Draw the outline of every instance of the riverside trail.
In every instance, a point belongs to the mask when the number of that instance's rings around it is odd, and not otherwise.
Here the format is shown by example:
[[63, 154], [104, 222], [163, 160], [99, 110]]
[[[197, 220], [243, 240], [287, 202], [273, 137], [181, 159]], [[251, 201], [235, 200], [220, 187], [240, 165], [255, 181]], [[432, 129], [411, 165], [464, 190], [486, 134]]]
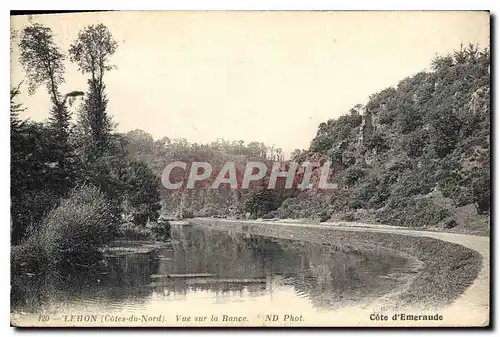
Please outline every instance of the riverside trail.
[[[440, 322], [426, 321], [415, 322], [415, 326], [424, 324], [428, 326], [454, 326], [485, 326], [489, 325], [490, 293], [490, 237], [482, 236], [410, 229], [402, 227], [351, 222], [322, 223], [312, 224], [304, 223], [294, 220], [266, 221], [252, 221], [217, 219], [196, 218], [191, 220], [192, 224], [209, 225], [215, 229], [220, 225], [226, 226], [232, 223], [240, 225], [253, 225], [280, 226], [304, 228], [320, 228], [338, 231], [365, 232], [370, 232], [403, 235], [415, 237], [426, 237], [461, 245], [477, 252], [482, 256], [481, 267], [477, 276], [469, 287], [455, 300], [449, 305], [439, 311], [446, 320]], [[360, 308], [347, 308], [336, 313], [335, 321], [343, 317], [347, 320], [344, 325], [349, 325], [358, 323], [362, 320], [355, 317], [361, 318], [359, 314], [351, 316], [354, 312], [374, 311], [381, 306], [380, 301], [375, 301], [371, 306]], [[403, 325], [407, 326], [409, 322], [388, 321], [386, 326]], [[409, 315], [419, 311], [419, 308], [407, 308], [403, 311]], [[374, 322], [378, 327], [385, 322]]]

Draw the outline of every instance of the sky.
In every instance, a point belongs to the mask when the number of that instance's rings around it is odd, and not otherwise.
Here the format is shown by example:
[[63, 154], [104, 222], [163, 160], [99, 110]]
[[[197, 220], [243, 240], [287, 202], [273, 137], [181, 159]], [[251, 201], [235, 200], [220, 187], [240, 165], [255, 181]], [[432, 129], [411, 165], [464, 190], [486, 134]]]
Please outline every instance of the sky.
[[[287, 153], [297, 148], [307, 148], [314, 137], [320, 123], [347, 113], [353, 105], [366, 103], [370, 95], [422, 70], [428, 70], [433, 57], [449, 53], [470, 42], [489, 48], [489, 12], [202, 12], [129, 11], [118, 12], [42, 15], [11, 17], [11, 26], [18, 34], [11, 42], [11, 85], [17, 85], [26, 77], [18, 61], [19, 33], [29, 23], [39, 23], [52, 28], [56, 42], [65, 54], [80, 30], [90, 24], [104, 23], [118, 42], [118, 48], [111, 60], [117, 68], [105, 74], [106, 89], [109, 100], [108, 109], [120, 133], [140, 128], [155, 137], [184, 138], [191, 142], [206, 143], [218, 139], [256, 141], [280, 147]], [[39, 121], [47, 118], [50, 108], [49, 96], [44, 86], [30, 97], [23, 82], [19, 102], [28, 108], [21, 116]], [[77, 66], [66, 60], [66, 81], [60, 90], [64, 93], [75, 90], [87, 91], [87, 77], [79, 72]], [[77, 114], [77, 104], [71, 108]]]

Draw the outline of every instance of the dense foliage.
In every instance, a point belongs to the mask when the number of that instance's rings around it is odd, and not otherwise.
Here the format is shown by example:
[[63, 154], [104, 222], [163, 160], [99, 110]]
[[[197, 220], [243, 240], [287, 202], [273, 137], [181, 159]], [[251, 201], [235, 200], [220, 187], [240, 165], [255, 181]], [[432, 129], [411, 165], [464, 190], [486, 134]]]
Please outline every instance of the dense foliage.
[[[107, 98], [105, 92], [104, 73], [112, 69], [110, 58], [118, 47], [107, 27], [101, 24], [85, 27], [80, 33], [68, 52], [71, 61], [76, 63], [83, 74], [89, 75], [87, 92], [73, 91], [64, 95], [59, 92], [59, 85], [64, 82], [65, 69], [63, 61], [68, 57], [56, 45], [51, 29], [37, 23], [23, 28], [20, 45], [20, 62], [26, 73], [30, 94], [44, 84], [51, 99], [52, 107], [48, 121], [40, 122], [20, 119], [19, 113], [25, 109], [17, 101], [20, 86], [12, 88], [10, 93], [11, 149], [11, 243], [32, 247], [43, 238], [45, 244], [44, 249], [56, 252], [71, 249], [84, 255], [120, 234], [120, 223], [125, 222], [134, 226], [145, 227], [148, 221], [155, 221], [159, 215], [159, 180], [146, 165], [130, 156], [127, 150], [126, 138], [115, 132], [115, 126], [107, 109]], [[77, 112], [76, 123], [72, 121], [68, 106], [78, 96], [86, 96]]]
[[[215, 172], [227, 162], [234, 162], [236, 167], [236, 173], [240, 180], [247, 161], [259, 161], [269, 163], [274, 160], [278, 161], [283, 160], [283, 154], [281, 149], [261, 143], [253, 142], [246, 144], [242, 141], [229, 142], [224, 140], [218, 140], [209, 144], [190, 143], [184, 139], [170, 139], [166, 137], [155, 141], [151, 135], [142, 130], [135, 130], [123, 135], [126, 140], [127, 148], [130, 156], [148, 165], [159, 179], [167, 163], [178, 161], [189, 163], [197, 161], [210, 162]], [[160, 191], [162, 202], [162, 214], [168, 217], [178, 217], [183, 218], [195, 216], [228, 216], [249, 212], [256, 216], [261, 216], [279, 207], [279, 200], [271, 193], [262, 193], [263, 186], [254, 186], [253, 191], [243, 190], [232, 190], [222, 186], [217, 189], [208, 189], [207, 184], [212, 184], [215, 174], [202, 185], [196, 185], [194, 189], [185, 189], [171, 190], [161, 187]], [[263, 195], [268, 195], [273, 201], [269, 200]]]
[[[325, 200], [317, 209], [325, 209], [332, 214], [342, 214], [353, 212], [360, 214], [372, 213], [376, 220], [389, 224], [412, 226], [430, 226], [439, 224], [456, 216], [461, 207], [473, 204], [478, 214], [490, 214], [490, 56], [488, 50], [480, 50], [472, 44], [446, 56], [436, 57], [432, 62], [432, 71], [419, 73], [400, 82], [396, 88], [388, 88], [371, 96], [365, 106], [357, 105], [348, 114], [321, 124], [309, 150], [298, 159], [327, 158], [336, 163], [341, 190], [332, 193], [330, 200]], [[302, 208], [309, 208], [310, 201], [305, 199], [301, 202], [296, 202], [292, 213], [283, 208], [284, 216], [294, 216]]]
[[43, 221], [38, 231], [34, 233], [38, 239], [48, 263], [55, 264], [81, 262], [88, 261], [89, 257], [96, 253], [101, 246], [115, 236], [116, 230], [112, 213], [105, 195], [93, 186], [82, 186], [72, 191], [66, 199], [62, 200], [58, 206], [49, 212]]
[[[490, 52], [470, 45], [449, 55], [436, 57], [432, 62], [432, 71], [419, 73], [404, 79], [395, 87], [388, 88], [371, 96], [366, 104], [356, 104], [347, 114], [320, 124], [308, 150], [294, 150], [291, 160], [302, 162], [333, 161], [334, 179], [339, 185], [339, 189], [327, 193], [321, 192], [277, 189], [271, 192], [259, 185], [250, 190], [209, 189], [202, 187], [192, 190], [161, 190], [163, 214], [182, 217], [197, 216], [275, 217], [354, 220], [361, 219], [402, 226], [454, 226], [461, 223], [478, 221], [483, 216], [488, 217], [490, 206]], [[192, 144], [184, 140], [171, 140], [166, 137], [156, 142], [152, 136], [141, 130], [135, 130], [125, 135], [131, 156], [146, 163], [159, 178], [166, 164], [173, 161], [210, 161], [214, 166], [231, 160], [242, 166], [249, 160], [269, 161], [282, 159], [281, 150], [256, 143], [218, 141], [210, 144]]]

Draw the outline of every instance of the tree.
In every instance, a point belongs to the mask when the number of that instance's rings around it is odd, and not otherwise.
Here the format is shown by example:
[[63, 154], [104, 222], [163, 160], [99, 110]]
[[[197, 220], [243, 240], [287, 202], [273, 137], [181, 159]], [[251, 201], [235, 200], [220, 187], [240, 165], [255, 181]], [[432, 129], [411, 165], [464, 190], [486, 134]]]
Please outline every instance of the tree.
[[14, 243], [17, 241], [21, 231], [18, 214], [21, 214], [20, 209], [15, 207], [20, 205], [17, 201], [21, 199], [22, 177], [22, 171], [21, 173], [23, 156], [21, 154], [24, 144], [22, 134], [22, 128], [23, 124], [19, 118], [19, 112], [23, 110], [22, 105], [16, 102], [16, 98], [20, 93], [19, 86], [10, 89], [10, 125], [11, 159], [11, 239]]
[[23, 29], [21, 37], [21, 41], [19, 45], [21, 53], [19, 60], [25, 71], [28, 79], [28, 89], [30, 94], [33, 94], [39, 86], [45, 84], [49, 93], [51, 101], [53, 105], [51, 110], [49, 119], [55, 132], [55, 135], [61, 147], [61, 151], [59, 161], [62, 166], [66, 155], [69, 150], [66, 145], [68, 141], [70, 122], [71, 117], [66, 106], [66, 96], [63, 97], [59, 91], [59, 87], [64, 81], [64, 73], [65, 69], [64, 64], [65, 57], [56, 45], [50, 28], [39, 24], [34, 24]]
[[89, 87], [89, 91], [79, 116], [80, 129], [83, 133], [86, 139], [90, 144], [89, 154], [93, 157], [101, 155], [108, 149], [110, 142], [110, 136], [114, 125], [106, 110], [108, 101], [105, 92], [104, 76], [105, 72], [110, 70], [114, 67], [110, 63], [110, 58], [115, 52], [117, 48], [117, 44], [106, 26], [102, 24], [90, 25], [80, 31], [77, 39], [70, 47], [69, 52], [71, 61], [77, 64], [80, 71], [84, 74], [91, 74], [88, 81]]
[[432, 112], [429, 117], [431, 128], [430, 140], [435, 152], [439, 158], [443, 158], [454, 150], [458, 141], [461, 127], [461, 122], [453, 112], [448, 109], [441, 108], [441, 109]]
[[16, 103], [16, 98], [20, 93], [20, 89], [21, 82], [17, 87], [13, 88], [10, 89], [10, 119], [11, 135], [12, 137], [12, 133], [19, 132], [19, 128], [22, 126], [22, 122], [19, 118], [19, 112], [21, 112], [25, 110], [20, 103]]
[[449, 55], [447, 56], [437, 56], [432, 60], [431, 65], [433, 70], [436, 71], [442, 71], [453, 66], [454, 64], [453, 56]]
[[11, 239], [14, 244], [18, 243], [28, 234], [36, 230], [45, 215], [67, 192], [71, 182], [66, 179], [67, 175], [53, 160], [53, 149], [57, 145], [51, 128], [39, 123], [24, 121], [11, 130], [11, 216], [12, 224]]
[[24, 110], [21, 104], [16, 103], [16, 97], [20, 94], [19, 86], [10, 90], [11, 160], [11, 239], [14, 244], [18, 243], [27, 235], [37, 229], [43, 217], [69, 190], [74, 185], [77, 163], [71, 162], [72, 154], [68, 141], [61, 143], [60, 134], [54, 131], [53, 123], [46, 124], [20, 120], [18, 113]]
[[404, 138], [403, 137], [402, 143], [403, 147], [407, 154], [411, 158], [416, 158], [421, 156], [428, 142], [429, 135], [427, 130], [421, 129], [417, 129], [410, 133]]
[[67, 96], [62, 96], [59, 90], [60, 85], [64, 82], [64, 74], [65, 70], [64, 63], [65, 57], [60, 51], [54, 42], [51, 28], [38, 24], [34, 24], [23, 29], [21, 37], [20, 45], [20, 62], [24, 69], [28, 80], [28, 89], [30, 94], [33, 94], [39, 86], [45, 84], [49, 93], [51, 101], [53, 105], [49, 119], [55, 132], [55, 135], [62, 148], [61, 161], [61, 166], [65, 155], [69, 150], [66, 146], [68, 141], [71, 116], [66, 107], [66, 102]]
[[483, 167], [473, 172], [471, 184], [472, 186], [473, 201], [477, 211], [480, 214], [487, 214], [490, 210], [491, 201], [490, 184], [490, 172], [489, 167]]
[[[40, 132], [44, 135], [43, 144], [48, 146], [49, 154], [44, 165], [54, 165], [51, 170], [51, 180], [45, 182], [58, 191], [55, 196], [62, 197], [73, 187], [78, 166], [74, 153], [74, 147], [70, 144], [71, 126], [71, 116], [66, 105], [68, 97], [75, 97], [81, 94], [75, 91], [62, 96], [59, 89], [64, 80], [65, 69], [64, 64], [65, 57], [55, 43], [51, 28], [38, 24], [34, 24], [24, 28], [21, 35], [19, 60], [26, 73], [29, 94], [33, 94], [40, 85], [46, 85], [52, 104], [49, 120], [48, 129], [44, 126], [35, 128], [36, 132]], [[45, 149], [36, 149], [41, 151], [45, 153]]]
[[423, 123], [422, 120], [422, 112], [416, 109], [413, 105], [406, 104], [401, 106], [399, 110], [399, 114], [397, 117], [397, 121], [399, 129], [401, 133], [406, 134], [412, 131], [421, 127]]
[[250, 213], [252, 217], [257, 218], [277, 209], [279, 206], [279, 201], [275, 191], [264, 188], [258, 188], [251, 191], [249, 196], [246, 200], [244, 204], [244, 210]]
[[[148, 159], [154, 151], [155, 146], [155, 142], [152, 136], [148, 133], [139, 129], [127, 132], [125, 136], [127, 140], [127, 147], [128, 151], [132, 157], [139, 160], [144, 159]], [[165, 139], [163, 143], [165, 145]]]
[[129, 213], [132, 213], [135, 225], [144, 225], [148, 219], [154, 220], [158, 219], [160, 207], [159, 203], [160, 199], [160, 194], [159, 190], [160, 184], [159, 178], [155, 176], [149, 167], [145, 164], [141, 162], [132, 161], [129, 165], [126, 173], [124, 179], [127, 186], [126, 199], [129, 209]]
[[376, 153], [379, 153], [385, 150], [389, 150], [389, 147], [385, 138], [381, 132], [377, 131], [376, 131], [368, 137], [365, 141], [364, 143], [367, 148], [371, 150], [375, 149]]

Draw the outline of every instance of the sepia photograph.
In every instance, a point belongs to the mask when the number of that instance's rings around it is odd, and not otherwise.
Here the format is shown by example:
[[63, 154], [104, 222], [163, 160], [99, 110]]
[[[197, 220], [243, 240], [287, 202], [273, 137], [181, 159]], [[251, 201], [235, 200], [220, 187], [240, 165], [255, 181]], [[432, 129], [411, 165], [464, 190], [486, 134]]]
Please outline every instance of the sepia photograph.
[[490, 11], [96, 11], [56, 13], [10, 13], [10, 323], [12, 327], [426, 327], [490, 327], [491, 121]]

